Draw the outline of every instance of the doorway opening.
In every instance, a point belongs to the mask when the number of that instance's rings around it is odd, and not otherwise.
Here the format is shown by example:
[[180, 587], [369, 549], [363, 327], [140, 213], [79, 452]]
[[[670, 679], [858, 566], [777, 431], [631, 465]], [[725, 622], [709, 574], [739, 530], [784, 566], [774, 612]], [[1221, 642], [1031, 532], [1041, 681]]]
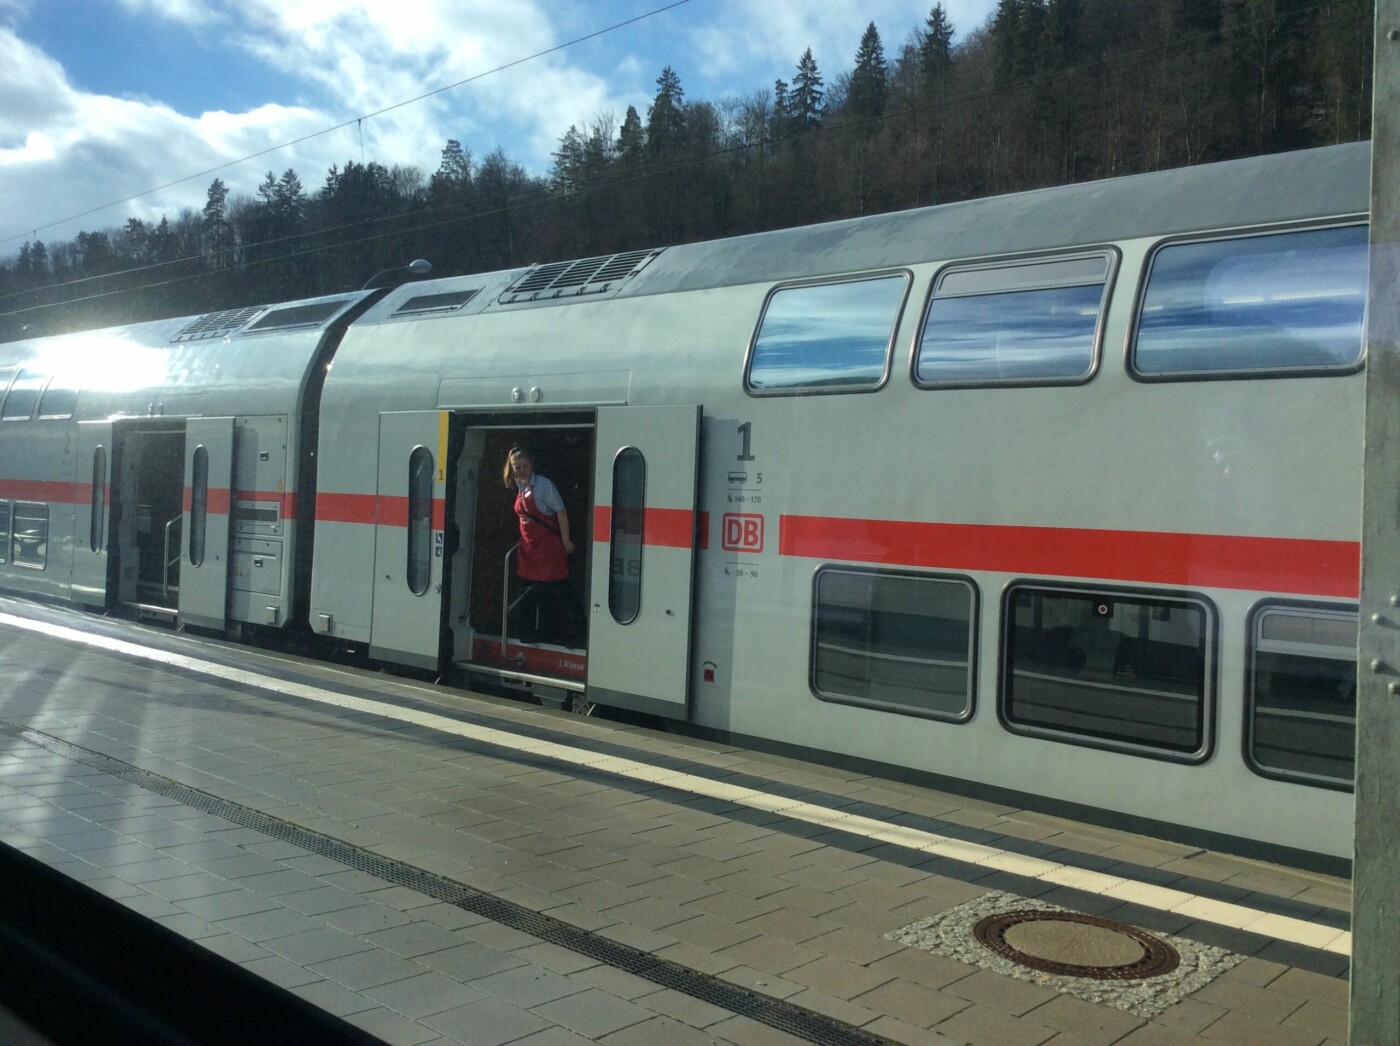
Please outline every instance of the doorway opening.
[[108, 592], [115, 591], [118, 606], [140, 613], [174, 618], [178, 612], [184, 485], [184, 423], [142, 423], [138, 426], [122, 427], [116, 445], [111, 527], [116, 539], [111, 559]]

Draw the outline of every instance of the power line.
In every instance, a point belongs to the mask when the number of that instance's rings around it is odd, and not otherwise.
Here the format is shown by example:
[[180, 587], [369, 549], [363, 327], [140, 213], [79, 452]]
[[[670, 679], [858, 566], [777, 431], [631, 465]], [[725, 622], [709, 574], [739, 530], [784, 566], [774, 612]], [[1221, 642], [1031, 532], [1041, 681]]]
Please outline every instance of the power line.
[[363, 151], [362, 121], [394, 111], [487, 77], [602, 36], [687, 4], [691, 0], [675, 0], [668, 4], [607, 27], [424, 93], [303, 136], [171, 181], [139, 193], [62, 218], [32, 227], [23, 232], [0, 238], [0, 244], [12, 242], [32, 232], [37, 237], [39, 229], [47, 229], [119, 206], [196, 179], [200, 179], [246, 162], [354, 125], [361, 129], [361, 147]]
[[[951, 109], [1071, 78], [1098, 68], [1127, 67], [1192, 53], [1198, 44], [1215, 39], [1208, 51], [1228, 51], [1232, 44], [1217, 33], [1204, 33], [1162, 45], [1098, 59], [1043, 75], [1033, 75], [994, 87], [841, 124], [815, 126], [783, 137], [738, 143], [695, 156], [664, 160], [618, 172], [609, 172], [587, 184], [549, 196], [547, 202], [565, 201], [659, 176], [683, 172], [723, 158], [755, 150], [773, 149], [834, 132], [858, 131], [869, 126], [904, 119], [913, 114]], [[245, 269], [314, 255], [394, 237], [406, 236], [443, 226], [505, 214], [539, 202], [532, 200], [404, 227], [275, 256], [240, 263]], [[457, 204], [365, 219], [326, 229], [314, 230], [217, 251], [214, 257], [328, 234], [368, 224], [405, 221], [414, 214], [427, 215], [506, 200], [517, 193], [511, 192]], [[0, 313], [0, 317], [15, 317], [29, 313], [208, 278], [213, 273], [206, 271], [133, 287], [102, 292]], [[197, 261], [202, 255], [192, 256], [0, 295], [1, 300]], [[1282, 21], [1331, 6], [1326, 4], [1236, 26], [1246, 28]]]

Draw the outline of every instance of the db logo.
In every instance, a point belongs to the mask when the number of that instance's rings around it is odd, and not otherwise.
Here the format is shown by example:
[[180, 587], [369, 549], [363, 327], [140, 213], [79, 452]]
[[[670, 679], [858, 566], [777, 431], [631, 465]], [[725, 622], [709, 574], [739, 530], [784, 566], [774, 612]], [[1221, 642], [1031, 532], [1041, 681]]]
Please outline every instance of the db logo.
[[764, 545], [764, 516], [756, 514], [727, 513], [722, 516], [722, 547], [724, 551], [754, 553], [762, 553]]

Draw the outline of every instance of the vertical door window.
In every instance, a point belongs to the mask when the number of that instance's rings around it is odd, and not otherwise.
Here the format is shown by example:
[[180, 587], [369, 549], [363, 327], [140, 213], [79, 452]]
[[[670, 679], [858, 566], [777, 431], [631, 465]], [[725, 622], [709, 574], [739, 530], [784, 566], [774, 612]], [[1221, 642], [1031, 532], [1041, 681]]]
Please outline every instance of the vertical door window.
[[406, 577], [409, 589], [414, 595], [422, 595], [428, 590], [431, 573], [431, 543], [433, 464], [432, 454], [421, 445], [412, 452], [409, 465], [408, 529]]
[[206, 447], [200, 446], [194, 451], [192, 471], [191, 519], [190, 540], [190, 563], [196, 567], [201, 566], [205, 559], [208, 493], [209, 453]]
[[105, 506], [107, 465], [105, 448], [99, 446], [94, 453], [91, 499], [90, 548], [94, 552], [100, 551], [104, 546], [105, 532]]
[[13, 505], [11, 534], [12, 546], [11, 558], [15, 566], [36, 570], [43, 570], [46, 564], [49, 521], [49, 507], [47, 503], [35, 503], [17, 502]]
[[644, 512], [645, 459], [637, 448], [626, 448], [618, 454], [614, 464], [610, 544], [609, 610], [614, 620], [621, 624], [629, 624], [637, 618], [640, 608]]
[[0, 563], [8, 562], [9, 558], [11, 527], [11, 513], [12, 503], [8, 501], [0, 501]]

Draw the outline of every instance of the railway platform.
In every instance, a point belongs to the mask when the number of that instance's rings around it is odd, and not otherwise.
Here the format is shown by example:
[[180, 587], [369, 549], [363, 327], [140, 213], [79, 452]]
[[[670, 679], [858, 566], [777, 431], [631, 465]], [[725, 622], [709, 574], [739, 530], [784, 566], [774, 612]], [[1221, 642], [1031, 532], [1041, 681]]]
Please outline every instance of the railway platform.
[[[1351, 886], [1345, 878], [1269, 864], [717, 742], [0, 599], [0, 842], [8, 854], [212, 958], [217, 971], [336, 1021], [346, 1034], [397, 1044], [569, 1044], [951, 1043], [1158, 1046], [1200, 1042], [1310, 1046], [1346, 1042]], [[0, 998], [42, 1041], [66, 1041], [16, 999]], [[54, 898], [43, 889], [19, 900], [39, 911]], [[95, 950], [121, 953], [123, 941], [92, 941]]]

